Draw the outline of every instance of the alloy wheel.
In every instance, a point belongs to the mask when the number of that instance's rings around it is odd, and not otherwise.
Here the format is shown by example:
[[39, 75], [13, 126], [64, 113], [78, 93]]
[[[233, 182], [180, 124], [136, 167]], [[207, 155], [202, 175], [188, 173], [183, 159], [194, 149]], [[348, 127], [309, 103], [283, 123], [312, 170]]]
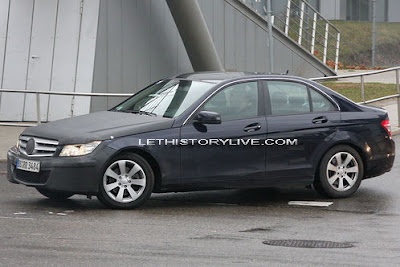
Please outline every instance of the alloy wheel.
[[122, 203], [127, 203], [132, 202], [139, 198], [142, 194], [146, 187], [146, 175], [142, 167], [136, 162], [132, 160], [119, 160], [112, 163], [106, 170], [103, 177], [103, 183], [104, 189], [107, 195], [112, 199], [117, 202]]
[[335, 190], [341, 192], [346, 191], [353, 187], [356, 182], [358, 178], [359, 172], [359, 167], [357, 161], [354, 156], [347, 152], [338, 152], [331, 157], [329, 161], [326, 169], [326, 173], [329, 185]]

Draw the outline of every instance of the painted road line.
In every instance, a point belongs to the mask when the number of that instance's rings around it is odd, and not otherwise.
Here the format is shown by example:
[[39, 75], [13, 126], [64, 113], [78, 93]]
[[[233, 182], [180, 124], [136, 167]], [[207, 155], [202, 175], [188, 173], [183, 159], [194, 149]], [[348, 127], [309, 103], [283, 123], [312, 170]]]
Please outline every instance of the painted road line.
[[327, 207], [333, 204], [333, 202], [327, 202], [309, 201], [289, 201], [288, 204], [290, 205], [307, 206], [323, 207]]

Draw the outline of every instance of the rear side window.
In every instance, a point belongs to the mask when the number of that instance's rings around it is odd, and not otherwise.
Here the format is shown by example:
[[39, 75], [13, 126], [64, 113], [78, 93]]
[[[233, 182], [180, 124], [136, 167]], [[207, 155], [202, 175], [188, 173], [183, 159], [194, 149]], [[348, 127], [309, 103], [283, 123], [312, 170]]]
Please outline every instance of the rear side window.
[[276, 81], [267, 81], [266, 84], [268, 88], [271, 105], [271, 115], [279, 115], [298, 114], [307, 113], [311, 112], [311, 106], [309, 100], [308, 91], [307, 86], [297, 83], [292, 82]]
[[334, 111], [337, 109], [336, 108], [331, 101], [330, 101], [324, 96], [318, 92], [312, 89], [310, 89], [311, 100], [312, 104], [313, 112], [323, 112]]
[[334, 104], [325, 96], [313, 89], [301, 83], [281, 81], [265, 81], [263, 86], [269, 89], [268, 90], [271, 106], [271, 115], [278, 115], [301, 114], [313, 112], [328, 112], [337, 110]]

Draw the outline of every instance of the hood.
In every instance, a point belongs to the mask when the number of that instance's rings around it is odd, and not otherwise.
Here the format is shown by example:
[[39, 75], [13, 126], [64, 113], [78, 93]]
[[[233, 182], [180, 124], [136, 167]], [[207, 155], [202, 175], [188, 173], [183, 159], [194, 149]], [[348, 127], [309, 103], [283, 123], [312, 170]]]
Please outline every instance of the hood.
[[60, 144], [74, 144], [85, 143], [97, 140], [104, 140], [108, 139], [112, 136], [116, 138], [118, 137], [147, 132], [171, 128], [175, 119], [156, 116], [152, 116], [141, 114], [136, 114], [120, 112], [102, 111], [72, 118], [59, 120], [33, 127], [28, 128], [21, 134], [51, 139], [58, 140]]

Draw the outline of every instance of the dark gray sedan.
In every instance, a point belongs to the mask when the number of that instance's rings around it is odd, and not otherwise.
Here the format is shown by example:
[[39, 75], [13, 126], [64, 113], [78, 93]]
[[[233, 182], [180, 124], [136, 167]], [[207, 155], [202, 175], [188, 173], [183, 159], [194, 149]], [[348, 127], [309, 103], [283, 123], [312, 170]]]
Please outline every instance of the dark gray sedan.
[[335, 198], [351, 196], [357, 189], [363, 179], [380, 175], [391, 170], [395, 154], [395, 147], [391, 136], [389, 119], [386, 111], [380, 109], [358, 105], [335, 92], [317, 83], [299, 77], [222, 72], [218, 73], [197, 73], [185, 74], [156, 82], [110, 110], [53, 122], [26, 129], [21, 135], [17, 145], [8, 151], [8, 181], [34, 187], [42, 194], [53, 199], [65, 199], [75, 194], [94, 195], [104, 204], [110, 207], [128, 209], [140, 206], [149, 198], [152, 192], [162, 192], [216, 189], [269, 187], [279, 185], [313, 185], [317, 191], [326, 196]]

